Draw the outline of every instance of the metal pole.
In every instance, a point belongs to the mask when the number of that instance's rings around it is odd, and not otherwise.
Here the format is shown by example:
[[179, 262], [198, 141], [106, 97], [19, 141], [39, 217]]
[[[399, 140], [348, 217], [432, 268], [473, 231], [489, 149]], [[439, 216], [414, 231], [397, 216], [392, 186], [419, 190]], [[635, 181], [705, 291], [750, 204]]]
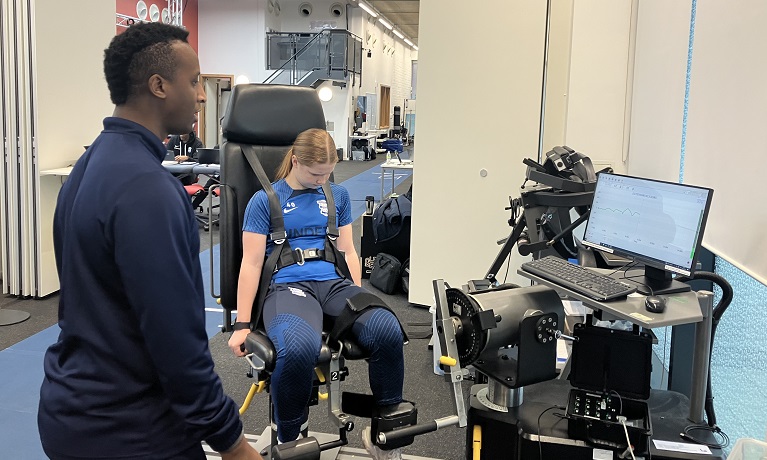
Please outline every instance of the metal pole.
[[540, 110], [539, 129], [538, 156], [538, 162], [543, 164], [543, 152], [544, 130], [546, 95], [548, 64], [548, 60], [550, 33], [551, 21], [551, 0], [547, 0], [546, 17], [543, 66], [542, 77], [541, 104]]
[[694, 423], [704, 423], [704, 411], [711, 352], [711, 334], [713, 319], [713, 293], [709, 291], [697, 291], [697, 296], [701, 309], [703, 317], [702, 321], [695, 324], [695, 333], [692, 369], [692, 383], [691, 387], [689, 420]]

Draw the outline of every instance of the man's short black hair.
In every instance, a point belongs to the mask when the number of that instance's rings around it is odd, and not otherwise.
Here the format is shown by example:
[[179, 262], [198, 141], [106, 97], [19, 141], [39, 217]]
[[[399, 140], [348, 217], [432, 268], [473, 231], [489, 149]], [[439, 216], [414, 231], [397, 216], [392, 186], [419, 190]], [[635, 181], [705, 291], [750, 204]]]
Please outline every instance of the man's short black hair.
[[189, 32], [179, 27], [160, 23], [138, 23], [131, 26], [121, 34], [114, 37], [104, 54], [104, 71], [112, 102], [116, 105], [121, 105], [126, 103], [131, 95], [135, 94], [136, 90], [146, 83], [149, 77], [154, 74], [158, 74], [167, 79], [172, 79], [176, 65], [172, 44], [176, 41], [187, 42]]

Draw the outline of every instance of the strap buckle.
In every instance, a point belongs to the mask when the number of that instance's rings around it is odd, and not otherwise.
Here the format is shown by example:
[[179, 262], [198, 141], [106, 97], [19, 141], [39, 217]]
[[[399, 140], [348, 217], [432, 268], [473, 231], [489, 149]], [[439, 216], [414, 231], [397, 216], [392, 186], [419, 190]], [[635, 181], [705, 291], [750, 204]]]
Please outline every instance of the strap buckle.
[[294, 255], [297, 256], [298, 260], [296, 261], [297, 265], [302, 266], [304, 265], [306, 258], [305, 260], [304, 251], [300, 248], [296, 248], [294, 251]]
[[337, 233], [331, 233], [330, 229], [328, 226], [326, 229], [326, 235], [330, 240], [335, 241], [339, 236], [339, 234]]
[[283, 232], [278, 232], [270, 233], [269, 238], [276, 244], [283, 244], [285, 241], [287, 237], [287, 232], [285, 231], [281, 231]]

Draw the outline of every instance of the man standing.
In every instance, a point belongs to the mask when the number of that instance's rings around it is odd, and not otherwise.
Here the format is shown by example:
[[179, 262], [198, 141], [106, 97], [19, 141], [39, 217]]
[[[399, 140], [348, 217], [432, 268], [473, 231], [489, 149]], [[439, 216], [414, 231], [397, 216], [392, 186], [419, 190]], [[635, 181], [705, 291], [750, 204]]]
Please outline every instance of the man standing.
[[75, 166], [59, 195], [54, 221], [54, 242], [61, 289], [59, 309], [60, 338], [46, 352], [38, 418], [42, 446], [52, 459], [101, 458], [142, 459], [204, 459], [203, 439], [225, 459], [261, 459], [244, 438], [242, 424], [235, 404], [225, 393], [214, 369], [205, 329], [203, 287], [199, 258], [199, 238], [196, 221], [181, 184], [160, 165], [167, 151], [161, 140], [171, 133], [189, 132], [206, 97], [199, 80], [199, 61], [187, 41], [188, 31], [160, 23], [136, 24], [114, 38], [105, 52], [104, 70], [112, 101], [116, 106], [113, 116], [105, 119], [104, 129]]

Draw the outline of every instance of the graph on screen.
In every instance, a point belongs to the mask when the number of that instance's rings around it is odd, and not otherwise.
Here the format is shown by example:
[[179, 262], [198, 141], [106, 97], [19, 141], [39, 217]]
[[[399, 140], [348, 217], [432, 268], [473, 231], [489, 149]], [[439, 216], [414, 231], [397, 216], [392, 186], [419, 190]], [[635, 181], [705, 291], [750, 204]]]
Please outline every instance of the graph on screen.
[[604, 174], [600, 176], [585, 235], [587, 241], [606, 248], [620, 249], [629, 253], [655, 259], [673, 267], [689, 269], [693, 262], [706, 209], [709, 191], [705, 189], [626, 176]]

